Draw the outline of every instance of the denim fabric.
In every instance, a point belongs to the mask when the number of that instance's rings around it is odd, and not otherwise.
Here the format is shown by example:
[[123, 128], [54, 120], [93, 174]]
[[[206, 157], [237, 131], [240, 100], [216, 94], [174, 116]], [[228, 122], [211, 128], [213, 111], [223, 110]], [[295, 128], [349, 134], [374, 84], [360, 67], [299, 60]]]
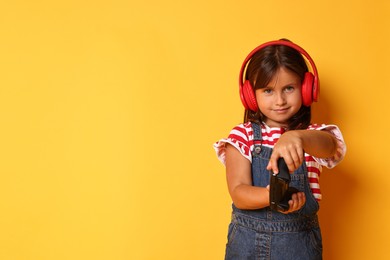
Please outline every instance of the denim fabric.
[[[317, 216], [319, 205], [312, 194], [309, 184], [305, 162], [291, 175], [291, 181], [290, 185], [304, 192], [306, 196], [306, 202], [303, 208], [296, 212], [288, 214], [283, 214], [279, 212], [273, 211], [268, 207], [256, 210], [243, 210], [236, 208], [233, 203], [233, 207], [232, 219], [228, 231], [228, 242], [226, 248], [225, 260], [260, 259], [258, 260], [269, 259], [281, 260], [285, 259], [312, 260], [322, 259], [322, 238]], [[252, 180], [254, 186], [263, 187], [269, 186], [270, 174], [266, 169], [272, 150], [272, 148], [261, 146], [261, 130], [259, 125], [253, 124], [255, 138], [260, 144], [256, 145], [252, 153]]]

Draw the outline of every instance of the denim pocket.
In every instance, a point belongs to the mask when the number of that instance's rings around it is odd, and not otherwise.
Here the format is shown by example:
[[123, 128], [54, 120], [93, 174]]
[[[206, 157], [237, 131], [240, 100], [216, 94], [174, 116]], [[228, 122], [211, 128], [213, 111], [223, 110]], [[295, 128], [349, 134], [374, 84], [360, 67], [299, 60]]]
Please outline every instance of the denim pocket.
[[228, 231], [227, 240], [228, 238], [228, 244], [232, 243], [233, 240], [237, 229], [237, 224], [232, 222], [232, 223], [229, 224]]
[[226, 248], [225, 260], [251, 259], [255, 259], [256, 241], [256, 232], [253, 230], [243, 226], [236, 223], [232, 223], [229, 225], [228, 238], [228, 242]]
[[315, 228], [313, 228], [310, 232], [310, 241], [312, 245], [312, 246], [318, 253], [322, 254], [322, 239], [321, 232], [319, 227]]

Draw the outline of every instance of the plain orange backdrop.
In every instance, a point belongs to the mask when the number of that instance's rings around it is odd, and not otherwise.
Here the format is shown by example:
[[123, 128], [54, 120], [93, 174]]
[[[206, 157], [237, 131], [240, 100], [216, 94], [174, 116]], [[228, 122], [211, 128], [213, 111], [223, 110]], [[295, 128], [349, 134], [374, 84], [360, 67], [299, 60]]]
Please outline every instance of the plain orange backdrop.
[[230, 213], [230, 199], [227, 192], [223, 166], [218, 162], [212, 147], [213, 142], [227, 135], [231, 128], [242, 120], [243, 111], [238, 94], [238, 74], [242, 61], [251, 50], [265, 41], [288, 38], [305, 48], [316, 62], [321, 82], [320, 102], [313, 105], [316, 123], [336, 123], [343, 132], [348, 148], [346, 159], [333, 170], [324, 170], [321, 179], [324, 198], [321, 204], [320, 216], [323, 233], [325, 259], [388, 259], [390, 180], [387, 153], [389, 145], [389, 48], [390, 6], [388, 1], [278, 1], [173, 1], [98, 1], [38, 1], [16, 0], [0, 3], [0, 230], [0, 258], [5, 260], [126, 259], [142, 260], [223, 259]]

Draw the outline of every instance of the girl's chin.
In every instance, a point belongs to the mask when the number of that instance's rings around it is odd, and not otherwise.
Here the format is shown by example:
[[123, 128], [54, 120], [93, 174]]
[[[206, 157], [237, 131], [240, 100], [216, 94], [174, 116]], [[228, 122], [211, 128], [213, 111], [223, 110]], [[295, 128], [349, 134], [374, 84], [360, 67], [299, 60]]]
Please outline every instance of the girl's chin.
[[285, 121], [279, 121], [269, 120], [265, 120], [265, 123], [270, 127], [280, 127], [284, 128], [288, 126], [288, 123]]

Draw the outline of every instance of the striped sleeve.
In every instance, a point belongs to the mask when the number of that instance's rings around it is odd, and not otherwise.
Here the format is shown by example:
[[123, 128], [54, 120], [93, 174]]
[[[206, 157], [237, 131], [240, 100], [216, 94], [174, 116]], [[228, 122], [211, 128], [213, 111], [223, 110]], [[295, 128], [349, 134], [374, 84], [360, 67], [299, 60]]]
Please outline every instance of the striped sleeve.
[[251, 127], [249, 124], [240, 124], [231, 130], [228, 137], [221, 139], [213, 145], [214, 148], [217, 154], [218, 158], [224, 165], [226, 161], [225, 154], [226, 144], [230, 144], [238, 150], [239, 150], [241, 154], [251, 162], [252, 158], [251, 157], [250, 146], [251, 140], [250, 135], [253, 135]]

